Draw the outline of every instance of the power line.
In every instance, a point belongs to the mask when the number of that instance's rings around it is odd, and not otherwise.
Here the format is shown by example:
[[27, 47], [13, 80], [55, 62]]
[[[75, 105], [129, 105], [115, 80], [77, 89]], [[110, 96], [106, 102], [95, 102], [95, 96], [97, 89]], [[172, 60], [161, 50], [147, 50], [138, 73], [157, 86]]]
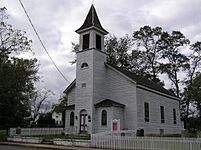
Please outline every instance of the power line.
[[71, 83], [69, 81], [60, 70], [54, 61], [51, 57], [48, 51], [40, 37], [38, 33], [31, 20], [31, 19], [28, 14], [21, 0], [19, 0], [20, 3], [29, 21], [34, 31], [42, 46], [48, 56], [55, 67], [60, 74], [64, 79], [65, 80], [69, 83]]

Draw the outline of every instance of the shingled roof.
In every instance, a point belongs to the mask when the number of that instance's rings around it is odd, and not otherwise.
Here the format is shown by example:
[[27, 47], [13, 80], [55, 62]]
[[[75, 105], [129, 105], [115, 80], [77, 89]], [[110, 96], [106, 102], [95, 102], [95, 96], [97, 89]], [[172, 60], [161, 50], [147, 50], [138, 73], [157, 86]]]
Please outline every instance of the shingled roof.
[[109, 33], [102, 27], [102, 26], [100, 22], [95, 9], [93, 5], [92, 5], [85, 20], [83, 24], [80, 28], [75, 31], [77, 33], [81, 33], [81, 32], [86, 30], [91, 27], [93, 28], [95, 27], [101, 31], [105, 34]]
[[168, 90], [164, 88], [158, 84], [150, 80], [143, 76], [137, 75], [135, 73], [128, 71], [127, 71], [122, 68], [108, 64], [105, 64], [117, 70], [125, 75], [136, 82], [138, 84], [149, 88], [155, 90], [169, 95], [172, 96], [176, 97], [176, 95]]

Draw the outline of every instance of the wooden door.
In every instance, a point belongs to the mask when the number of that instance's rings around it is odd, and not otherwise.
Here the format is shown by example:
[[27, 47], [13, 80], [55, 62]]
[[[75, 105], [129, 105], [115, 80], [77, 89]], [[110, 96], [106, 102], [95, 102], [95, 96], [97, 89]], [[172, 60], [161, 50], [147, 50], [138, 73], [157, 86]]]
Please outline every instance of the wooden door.
[[87, 118], [87, 114], [80, 114], [80, 133], [86, 133], [87, 131], [87, 123], [86, 125]]

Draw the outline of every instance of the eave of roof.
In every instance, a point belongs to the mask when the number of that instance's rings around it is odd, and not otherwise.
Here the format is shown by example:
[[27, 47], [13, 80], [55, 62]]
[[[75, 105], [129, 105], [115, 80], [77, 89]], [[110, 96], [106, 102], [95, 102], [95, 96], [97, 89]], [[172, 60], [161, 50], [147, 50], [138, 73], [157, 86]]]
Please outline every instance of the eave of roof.
[[75, 88], [76, 83], [76, 79], [74, 79], [70, 84], [64, 91], [63, 93], [67, 93], [71, 91], [74, 86]]
[[124, 108], [125, 106], [126, 105], [117, 102], [110, 99], [107, 99], [103, 100], [100, 102], [94, 105], [96, 108], [103, 107], [119, 107]]
[[71, 110], [75, 109], [75, 105], [74, 104], [72, 105], [68, 105], [66, 108], [66, 110]]

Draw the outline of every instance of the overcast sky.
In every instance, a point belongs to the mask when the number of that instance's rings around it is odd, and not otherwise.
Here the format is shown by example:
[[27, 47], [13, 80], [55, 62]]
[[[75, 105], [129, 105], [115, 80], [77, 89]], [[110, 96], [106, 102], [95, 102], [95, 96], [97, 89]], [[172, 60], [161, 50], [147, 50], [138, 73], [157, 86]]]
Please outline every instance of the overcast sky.
[[[196, 41], [201, 41], [201, 0], [103, 0], [94, 0], [94, 4], [102, 26], [111, 34], [113, 34], [119, 37], [127, 34], [131, 34], [136, 30], [145, 25], [149, 25], [153, 27], [160, 26], [166, 31], [178, 30], [185, 34], [191, 41], [192, 43]], [[92, 0], [21, 0], [26, 8], [28, 13], [30, 16], [35, 27], [39, 33], [41, 38], [53, 59], [63, 73], [70, 82], [75, 79], [75, 66], [68, 63], [74, 59], [74, 55], [71, 51], [71, 42], [77, 42], [79, 37], [74, 31], [82, 25], [92, 3]], [[35, 35], [18, 0], [0, 0], [0, 7], [6, 6], [9, 16], [9, 23], [13, 25], [14, 28], [26, 31], [29, 38], [33, 40], [33, 44], [32, 44], [35, 55], [34, 55], [39, 61], [39, 74], [41, 78], [40, 83], [37, 84], [41, 88], [45, 88], [51, 90], [55, 93], [54, 99], [55, 103], [69, 83], [66, 82], [56, 70], [43, 49]]]

